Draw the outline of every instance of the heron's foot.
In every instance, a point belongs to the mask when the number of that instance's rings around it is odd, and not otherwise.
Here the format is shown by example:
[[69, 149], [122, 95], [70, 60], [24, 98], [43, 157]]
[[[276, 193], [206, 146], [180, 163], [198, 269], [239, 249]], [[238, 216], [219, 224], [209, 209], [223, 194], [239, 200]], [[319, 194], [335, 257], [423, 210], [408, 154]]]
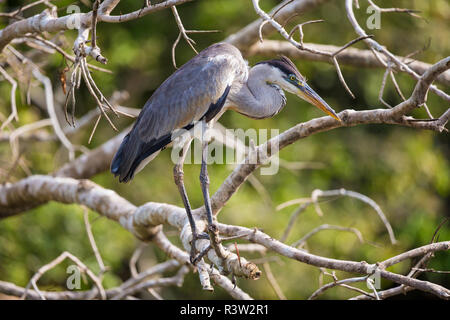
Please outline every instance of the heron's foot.
[[[193, 237], [191, 243], [190, 260], [191, 264], [195, 266], [197, 262], [201, 260], [208, 252], [210, 250], [214, 248], [215, 250], [219, 246], [222, 240], [220, 238], [217, 224], [213, 223], [207, 226], [207, 231], [209, 232], [204, 232], [200, 233], [194, 232]], [[196, 241], [201, 239], [209, 240], [210, 244], [204, 249], [196, 255], [197, 252], [196, 247]], [[218, 256], [222, 258], [221, 254]]]
[[218, 236], [219, 234], [218, 228], [217, 224], [213, 222], [214, 223], [209, 224], [208, 227], [209, 234], [214, 234]]
[[207, 254], [209, 250], [214, 249], [219, 258], [223, 258], [223, 253], [220, 249], [220, 245], [222, 241], [222, 240], [219, 235], [219, 232], [217, 224], [213, 223], [207, 226], [208, 234], [204, 233], [203, 232], [204, 238], [204, 239], [208, 239], [210, 242], [210, 244], [198, 254], [198, 256], [194, 258], [193, 262], [195, 263], [201, 259]]
[[202, 239], [208, 240], [210, 239], [209, 235], [205, 232], [199, 233], [195, 232], [194, 231], [193, 236], [191, 243], [190, 257], [190, 261], [192, 265], [196, 265], [196, 263], [202, 259], [204, 255], [208, 252], [209, 248], [210, 247], [207, 248], [201, 252], [196, 256], [196, 241]]
[[210, 238], [208, 234], [209, 233], [203, 232], [198, 234], [197, 235], [197, 239], [204, 239], [209, 240]]

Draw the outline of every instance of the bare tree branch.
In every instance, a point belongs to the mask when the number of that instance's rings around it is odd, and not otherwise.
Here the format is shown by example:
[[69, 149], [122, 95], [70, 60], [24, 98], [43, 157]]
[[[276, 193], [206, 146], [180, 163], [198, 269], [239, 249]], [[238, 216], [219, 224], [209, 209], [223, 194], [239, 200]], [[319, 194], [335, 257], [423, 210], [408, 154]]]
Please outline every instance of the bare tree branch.
[[[287, 0], [274, 8], [269, 14], [271, 17], [276, 11], [276, 19], [280, 25], [284, 25], [287, 20], [294, 14], [301, 14], [318, 6], [327, 0], [296, 0], [286, 5]], [[245, 53], [246, 50], [252, 45], [258, 41], [259, 28], [264, 19], [260, 18], [243, 28], [238, 32], [225, 39], [225, 42], [231, 43]], [[266, 37], [275, 31], [275, 28], [270, 24], [266, 23], [262, 31], [262, 36]]]
[[[25, 179], [13, 186], [9, 185], [2, 188], [0, 195], [0, 205], [4, 206], [18, 200], [42, 197], [64, 203], [80, 203], [119, 223], [140, 239], [153, 240], [155, 236], [160, 235], [159, 224], [168, 224], [182, 229], [180, 236], [187, 250], [186, 245], [189, 241], [186, 237], [190, 229], [183, 209], [168, 204], [149, 203], [137, 208], [113, 192], [85, 180], [79, 181], [68, 178], [56, 178], [41, 176], [36, 176]], [[365, 262], [358, 262], [339, 260], [313, 255], [284, 244], [272, 238], [260, 231], [237, 226], [218, 224], [221, 234], [232, 236], [239, 236], [263, 246], [289, 258], [315, 266], [369, 275], [378, 270], [381, 277], [437, 295], [443, 298], [450, 298], [450, 291], [438, 285], [389, 272], [384, 269], [401, 261], [429, 252], [433, 252], [441, 250], [450, 250], [450, 241], [436, 243], [418, 248], [389, 259], [379, 264], [369, 264]], [[226, 263], [236, 276], [246, 276], [252, 278], [251, 274], [246, 275], [245, 269], [253, 270], [252, 266], [241, 257], [240, 264], [229, 255]], [[212, 261], [216, 260], [215, 254], [212, 249], [207, 256]], [[197, 225], [200, 227], [203, 221], [199, 220]], [[173, 258], [178, 255], [172, 253]], [[183, 256], [188, 254], [183, 252]], [[232, 261], [236, 261], [234, 265]]]
[[[11, 23], [0, 31], [0, 45], [5, 61], [0, 67], [0, 73], [11, 85], [11, 112], [9, 116], [0, 115], [2, 120], [0, 141], [10, 141], [14, 168], [20, 164], [30, 177], [0, 185], [0, 219], [13, 216], [49, 201], [81, 205], [84, 210], [84, 223], [89, 241], [100, 271], [96, 275], [78, 258], [67, 251], [39, 269], [25, 288], [0, 280], [0, 292], [30, 299], [136, 299], [136, 295], [146, 290], [158, 300], [164, 296], [153, 289], [174, 286], [181, 286], [188, 271], [197, 272], [201, 288], [212, 292], [215, 285], [221, 286], [234, 299], [253, 299], [236, 284], [236, 277], [257, 280], [262, 274], [256, 262], [247, 260], [242, 254], [258, 253], [267, 278], [279, 298], [287, 299], [268, 262], [282, 256], [320, 269], [320, 288], [309, 297], [315, 299], [329, 289], [338, 286], [360, 293], [355, 299], [381, 299], [411, 290], [420, 290], [444, 299], [450, 299], [450, 290], [432, 282], [416, 279], [423, 272], [449, 273], [428, 267], [427, 263], [437, 251], [450, 251], [450, 241], [436, 242], [404, 252], [383, 261], [365, 262], [329, 258], [298, 249], [310, 237], [323, 230], [337, 230], [355, 233], [360, 242], [364, 241], [361, 232], [355, 228], [324, 224], [308, 232], [303, 238], [291, 245], [285, 243], [299, 214], [311, 204], [321, 216], [320, 197], [349, 196], [365, 202], [375, 210], [388, 231], [392, 244], [396, 241], [392, 227], [380, 207], [370, 198], [357, 192], [345, 190], [314, 190], [310, 198], [297, 199], [278, 206], [298, 205], [279, 241], [258, 229], [218, 223], [218, 231], [208, 232], [212, 241], [201, 239], [194, 243], [201, 254], [196, 264], [191, 265], [188, 252], [192, 250], [192, 232], [184, 209], [170, 204], [152, 202], [136, 206], [113, 191], [102, 187], [87, 179], [108, 169], [112, 158], [129, 128], [96, 149], [88, 151], [86, 147], [73, 145], [67, 137], [93, 122], [89, 143], [102, 117], [106, 118], [112, 128], [117, 130], [109, 115], [137, 115], [139, 110], [126, 108], [106, 98], [92, 76], [91, 70], [108, 71], [86, 63], [89, 56], [104, 65], [108, 60], [102, 55], [97, 35], [97, 24], [127, 22], [170, 7], [180, 32], [172, 47], [172, 57], [175, 68], [175, 48], [183, 36], [196, 54], [195, 43], [187, 34], [211, 31], [185, 29], [176, 6], [191, 0], [168, 0], [155, 4], [146, 1], [141, 9], [124, 14], [110, 15], [121, 0], [94, 1], [91, 11], [58, 17], [57, 7], [48, 1], [39, 0], [3, 15]], [[379, 100], [388, 109], [344, 110], [339, 113], [340, 122], [328, 117], [322, 117], [298, 124], [259, 146], [250, 141], [249, 148], [241, 141], [229, 141], [220, 134], [220, 128], [215, 131], [216, 142], [243, 151], [246, 160], [236, 166], [211, 198], [212, 210], [216, 216], [247, 179], [270, 205], [270, 196], [259, 180], [252, 175], [257, 168], [267, 163], [271, 157], [287, 146], [311, 135], [341, 127], [372, 124], [388, 124], [444, 132], [450, 116], [450, 108], [435, 119], [426, 103], [429, 90], [446, 102], [450, 101], [449, 95], [434, 85], [434, 81], [450, 85], [450, 57], [444, 58], [432, 65], [410, 59], [416, 52], [404, 57], [396, 56], [366, 33], [357, 22], [353, 12], [353, 0], [346, 0], [345, 5], [348, 19], [358, 37], [340, 47], [305, 43], [303, 26], [323, 20], [310, 20], [286, 29], [293, 17], [319, 6], [326, 0], [286, 0], [267, 13], [261, 9], [258, 0], [252, 0], [256, 14], [262, 17], [225, 40], [235, 45], [246, 55], [271, 55], [283, 53], [292, 57], [333, 64], [339, 80], [350, 95], [354, 97], [340, 69], [341, 64], [385, 69], [379, 92]], [[102, 285], [103, 275], [107, 270], [91, 229], [87, 208], [118, 223], [141, 241], [153, 243], [171, 259], [139, 272], [136, 264], [140, 254], [139, 248], [130, 260], [131, 278], [114, 288], [105, 290]], [[50, 176], [31, 175], [19, 147], [19, 141], [60, 141], [69, 152], [70, 161]], [[39, 277], [68, 258], [91, 278], [94, 284], [91, 289], [77, 292], [48, 292], [40, 290], [37, 284]], [[30, 102], [30, 83], [36, 79], [43, 84], [42, 95], [46, 98], [41, 107], [48, 110], [49, 119], [44, 119], [16, 128], [12, 120], [18, 120], [15, 98], [17, 86], [28, 85], [27, 97]], [[61, 84], [66, 94], [66, 73], [71, 73], [64, 109], [68, 125], [62, 126], [58, 120], [50, 77], [43, 73], [43, 65], [35, 63], [37, 57], [54, 53], [62, 55], [66, 66], [60, 75]], [[79, 126], [75, 127], [75, 93], [83, 81], [99, 107], [80, 118]], [[56, 38], [49, 40], [48, 34], [74, 28], [79, 32], [72, 46], [74, 55], [66, 53]], [[393, 72], [406, 73], [417, 82], [409, 97], [404, 95]], [[392, 107], [382, 99], [388, 77], [402, 101]], [[421, 259], [404, 275], [386, 270], [399, 263], [417, 258]], [[370, 277], [375, 274], [399, 285], [390, 290], [378, 290]], [[199, 232], [207, 229], [204, 206], [192, 211]], [[21, 12], [42, 3], [48, 8], [26, 19]], [[403, 12], [415, 16], [415, 10], [395, 8], [383, 9], [369, 0], [369, 4], [381, 12]], [[410, 114], [422, 105], [430, 119], [415, 119]], [[171, 235], [176, 235], [181, 244], [177, 246], [168, 239], [162, 230], [169, 225]], [[275, 30], [283, 37], [285, 41], [263, 40]], [[362, 40], [368, 45], [368, 51], [349, 47]], [[336, 270], [359, 275], [338, 280]], [[25, 43], [28, 53], [22, 54], [14, 46]], [[365, 282], [369, 290], [362, 290], [350, 284]], [[322, 286], [323, 276], [331, 276], [333, 281]], [[225, 241], [236, 240], [247, 243], [225, 245]], [[12, 170], [1, 170], [8, 181]], [[162, 277], [162, 272], [177, 272], [169, 277]], [[75, 150], [85, 152], [75, 160]], [[68, 109], [68, 103], [72, 103], [71, 120]], [[54, 134], [50, 134], [46, 126], [53, 128]]]

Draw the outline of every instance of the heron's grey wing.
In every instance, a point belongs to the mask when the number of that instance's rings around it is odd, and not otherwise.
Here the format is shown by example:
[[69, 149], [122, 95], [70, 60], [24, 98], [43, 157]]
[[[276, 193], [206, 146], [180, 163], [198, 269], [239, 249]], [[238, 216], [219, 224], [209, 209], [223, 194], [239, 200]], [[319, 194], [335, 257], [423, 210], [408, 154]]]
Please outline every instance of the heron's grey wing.
[[139, 163], [171, 142], [173, 130], [184, 128], [188, 129], [205, 116], [207, 121], [211, 120], [222, 108], [233, 81], [238, 77], [242, 77], [242, 72], [247, 72], [245, 63], [239, 51], [231, 45], [220, 43], [209, 47], [201, 52], [170, 76], [154, 93], [145, 105], [132, 130], [124, 140], [112, 163], [111, 170], [115, 175], [120, 175], [119, 180], [125, 182], [131, 179]]

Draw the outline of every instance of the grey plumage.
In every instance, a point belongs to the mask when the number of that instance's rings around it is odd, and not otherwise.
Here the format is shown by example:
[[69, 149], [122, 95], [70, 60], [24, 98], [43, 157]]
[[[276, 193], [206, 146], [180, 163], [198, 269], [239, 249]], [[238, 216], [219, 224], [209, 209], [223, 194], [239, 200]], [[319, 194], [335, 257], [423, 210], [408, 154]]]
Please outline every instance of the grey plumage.
[[201, 52], [195, 57], [189, 61], [163, 82], [146, 103], [130, 133], [126, 136], [114, 158], [110, 170], [117, 176], [121, 182], [126, 182], [133, 178], [133, 174], [140, 162], [153, 153], [164, 147], [171, 142], [171, 135], [174, 130], [188, 127], [205, 115], [212, 104], [216, 103], [235, 79], [240, 77], [244, 79], [246, 75], [239, 70], [246, 70], [246, 66], [240, 52], [233, 46], [219, 43], [211, 46]]
[[[296, 90], [306, 88], [314, 93], [306, 84], [305, 80], [292, 62], [287, 57], [261, 62], [249, 69], [239, 50], [230, 44], [218, 43], [207, 48], [189, 61], [164, 81], [145, 104], [131, 131], [124, 139], [111, 164], [111, 171], [115, 176], [119, 176], [119, 181], [124, 182], [131, 180], [140, 163], [160, 150], [172, 141], [172, 133], [177, 129], [183, 128], [190, 129], [196, 121], [204, 120], [208, 122], [219, 117], [227, 109], [231, 109], [252, 118], [265, 118], [270, 117], [279, 112], [287, 102], [282, 89], [298, 94]], [[319, 102], [329, 108], [324, 101], [320, 99]], [[317, 100], [312, 101], [302, 97], [315, 105]], [[325, 111], [333, 116], [334, 112]]]
[[261, 62], [250, 69], [238, 49], [229, 44], [219, 43], [205, 49], [169, 77], [154, 93], [146, 103], [131, 131], [124, 139], [111, 164], [111, 171], [122, 183], [131, 180], [136, 172], [157, 155], [159, 151], [172, 142], [177, 129], [192, 129], [196, 121], [201, 121], [202, 129], [202, 160], [199, 178], [202, 190], [208, 226], [205, 230], [208, 234], [198, 232], [183, 180], [184, 173], [182, 168], [188, 145], [191, 141], [190, 136], [184, 142], [180, 157], [175, 164], [173, 172], [174, 181], [177, 186], [185, 207], [192, 234], [190, 253], [190, 261], [194, 266], [208, 249], [196, 256], [196, 240], [211, 238], [213, 248], [220, 241], [217, 235], [209, 192], [209, 179], [207, 167], [208, 140], [205, 136], [208, 126], [222, 115], [225, 110], [230, 109], [252, 118], [265, 118], [273, 116], [285, 106], [286, 100], [283, 90], [293, 93], [324, 111], [335, 119], [340, 120], [334, 111], [310, 88], [293, 63], [286, 57]]

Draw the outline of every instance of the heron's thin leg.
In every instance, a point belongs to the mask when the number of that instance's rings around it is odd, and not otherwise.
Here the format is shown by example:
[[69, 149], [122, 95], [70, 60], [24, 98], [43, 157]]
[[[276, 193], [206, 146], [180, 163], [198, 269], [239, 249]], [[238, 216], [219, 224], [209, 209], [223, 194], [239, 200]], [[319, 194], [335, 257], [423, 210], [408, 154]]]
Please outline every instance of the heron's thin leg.
[[213, 224], [213, 220], [209, 190], [209, 186], [210, 182], [208, 173], [207, 169], [208, 141], [205, 137], [207, 128], [209, 124], [203, 123], [202, 130], [202, 162], [201, 166], [200, 179], [204, 200], [207, 217], [208, 225], [210, 228]]
[[182, 152], [182, 153], [178, 161], [174, 167], [173, 170], [175, 184], [177, 185], [179, 191], [182, 198], [183, 203], [186, 210], [191, 228], [193, 234], [196, 233], [196, 225], [191, 212], [191, 208], [190, 204], [184, 184], [184, 176], [183, 165], [187, 151], [188, 147], [184, 146]]
[[[202, 162], [200, 175], [200, 179], [204, 200], [208, 224], [208, 234], [210, 239], [211, 245], [219, 259], [223, 260], [225, 256], [225, 252], [222, 246], [217, 225], [213, 222], [213, 217], [209, 192], [209, 182], [210, 184], [207, 168], [208, 142], [210, 141], [205, 137], [206, 133], [209, 128], [210, 123], [203, 122], [202, 143]], [[200, 256], [206, 253], [209, 249], [208, 247], [204, 252], [200, 253]]]
[[177, 185], [179, 191], [187, 214], [190, 225], [193, 238], [192, 239], [190, 257], [191, 263], [194, 263], [195, 259], [195, 246], [196, 240], [205, 237], [198, 234], [196, 224], [192, 214], [192, 212], [190, 204], [184, 184], [184, 176], [183, 165], [190, 143], [193, 139], [189, 139], [189, 141], [184, 145], [179, 158], [177, 162], [174, 167], [173, 171], [175, 184]]

